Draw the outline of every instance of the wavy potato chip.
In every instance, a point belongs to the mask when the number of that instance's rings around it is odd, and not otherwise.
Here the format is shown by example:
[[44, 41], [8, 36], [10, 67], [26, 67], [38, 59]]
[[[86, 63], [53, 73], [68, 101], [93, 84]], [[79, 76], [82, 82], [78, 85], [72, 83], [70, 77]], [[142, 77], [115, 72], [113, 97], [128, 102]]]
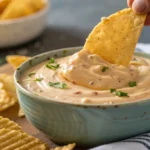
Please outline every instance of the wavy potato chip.
[[12, 130], [17, 130], [21, 131], [21, 127], [19, 125], [12, 121], [7, 118], [2, 118], [4, 117], [0, 116], [0, 129], [4, 128]]
[[30, 57], [17, 55], [8, 55], [6, 58], [7, 62], [15, 69], [17, 69], [23, 62], [27, 61]]
[[17, 99], [16, 89], [15, 86], [13, 76], [14, 75], [0, 74], [0, 81], [3, 85], [4, 86], [0, 89], [0, 93], [3, 93], [4, 95], [0, 95], [0, 97], [4, 96], [5, 95], [6, 101], [3, 97], [1, 100], [1, 105], [2, 103], [6, 105], [1, 106], [1, 109], [2, 107], [4, 111], [6, 106], [6, 108], [8, 108], [15, 105], [18, 100]]
[[6, 90], [11, 93], [15, 95], [16, 97], [16, 90], [14, 82], [14, 78], [13, 75], [1, 74], [0, 75], [0, 81], [3, 82], [4, 85]]
[[[23, 56], [17, 55], [10, 55], [6, 57], [7, 62], [12, 66], [13, 66], [14, 69], [16, 69], [24, 62], [30, 58], [30, 57]], [[6, 84], [6, 88], [10, 91], [11, 90], [15, 92], [14, 94], [16, 95], [16, 89], [15, 87], [13, 78], [6, 76], [8, 75], [2, 74], [4, 75], [0, 75], [0, 81], [2, 80], [5, 84], [6, 82], [10, 84]], [[23, 117], [25, 116], [22, 110], [21, 109], [20, 107], [19, 109], [18, 115], [19, 117]]]
[[45, 1], [43, 0], [13, 0], [13, 1], [9, 3], [9, 4], [2, 14], [1, 17], [2, 20], [13, 19], [13, 18], [17, 18], [25, 16], [32, 14], [37, 11], [41, 9], [45, 6]]
[[50, 150], [73, 150], [76, 144], [74, 142], [73, 144], [69, 144], [65, 146], [60, 147], [56, 147], [56, 148]]
[[107, 61], [111, 63], [127, 66], [131, 60], [136, 44], [138, 41], [141, 32], [145, 21], [146, 15], [144, 15], [136, 14], [132, 9], [128, 8], [120, 11], [114, 14], [113, 14], [107, 18], [102, 19], [102, 20], [93, 30], [90, 34], [85, 43], [84, 48], [85, 49], [92, 53], [97, 54]]
[[27, 134], [16, 130], [11, 130], [3, 128], [4, 129], [0, 129], [0, 150], [29, 150], [46, 150], [48, 149], [47, 145], [43, 143], [38, 139]]
[[0, 13], [1, 13], [5, 10], [8, 5], [12, 0], [0, 0]]
[[8, 109], [10, 107], [14, 106], [17, 102], [17, 98], [10, 93], [8, 92], [7, 91], [5, 88], [4, 84], [1, 82], [0, 83], [0, 111], [2, 111]]

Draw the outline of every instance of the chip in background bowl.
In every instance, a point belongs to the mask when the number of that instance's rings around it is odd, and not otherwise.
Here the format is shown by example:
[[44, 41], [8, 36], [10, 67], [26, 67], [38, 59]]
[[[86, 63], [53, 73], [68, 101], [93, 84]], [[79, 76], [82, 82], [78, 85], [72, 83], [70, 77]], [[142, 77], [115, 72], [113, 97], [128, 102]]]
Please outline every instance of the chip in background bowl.
[[7, 20], [0, 20], [0, 48], [8, 47], [12, 46], [16, 46], [30, 41], [38, 36], [43, 32], [47, 25], [48, 18], [49, 4], [50, 0], [45, 0], [46, 4], [46, 6], [42, 9], [28, 16], [24, 16], [19, 18]]

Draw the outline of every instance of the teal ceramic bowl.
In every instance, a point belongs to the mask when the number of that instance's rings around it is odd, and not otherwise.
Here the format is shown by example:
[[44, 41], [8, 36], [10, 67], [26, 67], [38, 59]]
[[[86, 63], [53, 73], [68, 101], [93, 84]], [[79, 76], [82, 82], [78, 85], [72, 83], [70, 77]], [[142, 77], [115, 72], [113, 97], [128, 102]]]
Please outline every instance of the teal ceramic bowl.
[[[19, 99], [19, 102], [23, 110], [28, 121], [32, 123], [35, 127], [49, 136], [51, 140], [55, 142], [60, 144], [77, 143], [77, 146], [93, 147], [98, 145], [116, 141], [120, 140], [141, 134], [150, 131], [150, 99], [143, 100], [136, 102], [129, 103], [125, 103], [118, 105], [96, 105], [92, 106], [84, 104], [78, 104], [80, 105], [58, 102], [51, 99], [46, 99], [29, 92], [20, 84], [20, 77], [25, 71], [33, 66], [38, 64], [46, 60], [50, 57], [60, 57], [70, 55], [80, 50], [82, 47], [76, 47], [74, 48], [62, 49], [48, 52], [39, 55], [32, 58], [20, 66], [15, 73], [15, 82]], [[135, 53], [135, 55], [150, 58], [150, 55], [145, 54], [141, 53]]]

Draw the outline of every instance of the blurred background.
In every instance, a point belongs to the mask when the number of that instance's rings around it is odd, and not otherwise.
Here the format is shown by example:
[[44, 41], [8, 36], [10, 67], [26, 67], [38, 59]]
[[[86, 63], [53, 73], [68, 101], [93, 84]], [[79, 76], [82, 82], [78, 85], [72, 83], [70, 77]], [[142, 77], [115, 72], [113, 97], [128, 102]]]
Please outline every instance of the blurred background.
[[[4, 57], [9, 54], [29, 55], [31, 56], [47, 51], [60, 48], [76, 46], [80, 46], [84, 44], [86, 38], [94, 26], [99, 22], [101, 17], [103, 16], [107, 16], [117, 11], [126, 7], [127, 7], [127, 0], [51, 0], [50, 3], [50, 8], [48, 14], [48, 23], [47, 27], [42, 34], [35, 39], [25, 44], [18, 46], [6, 48], [0, 48], [0, 62], [1, 64], [5, 62]], [[150, 43], [150, 29], [149, 27], [145, 27], [139, 42], [146, 43]]]

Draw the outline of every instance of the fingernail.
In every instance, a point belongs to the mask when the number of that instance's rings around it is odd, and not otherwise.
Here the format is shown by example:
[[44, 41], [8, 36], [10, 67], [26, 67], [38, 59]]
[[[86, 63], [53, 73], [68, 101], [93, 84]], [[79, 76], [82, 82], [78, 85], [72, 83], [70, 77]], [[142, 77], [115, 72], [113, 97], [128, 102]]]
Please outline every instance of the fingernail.
[[147, 6], [144, 0], [136, 0], [133, 2], [132, 9], [135, 11], [141, 13], [145, 12], [145, 11], [147, 8]]

